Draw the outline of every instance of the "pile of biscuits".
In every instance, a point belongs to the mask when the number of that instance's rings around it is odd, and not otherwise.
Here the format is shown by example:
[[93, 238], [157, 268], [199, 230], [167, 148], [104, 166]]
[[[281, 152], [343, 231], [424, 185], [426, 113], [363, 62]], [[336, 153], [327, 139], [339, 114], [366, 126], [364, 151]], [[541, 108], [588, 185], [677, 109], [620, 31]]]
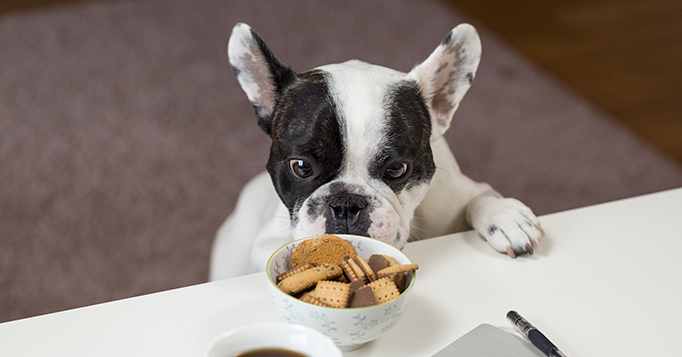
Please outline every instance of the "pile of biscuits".
[[340, 308], [352, 308], [365, 307], [383, 303], [396, 298], [405, 290], [406, 274], [419, 269], [417, 264], [400, 264], [392, 257], [380, 254], [373, 254], [366, 260], [361, 257], [349, 242], [339, 237], [327, 234], [309, 239], [300, 243], [293, 252], [291, 258], [291, 269], [277, 276], [278, 287], [287, 294], [297, 297], [302, 301], [321, 306]]

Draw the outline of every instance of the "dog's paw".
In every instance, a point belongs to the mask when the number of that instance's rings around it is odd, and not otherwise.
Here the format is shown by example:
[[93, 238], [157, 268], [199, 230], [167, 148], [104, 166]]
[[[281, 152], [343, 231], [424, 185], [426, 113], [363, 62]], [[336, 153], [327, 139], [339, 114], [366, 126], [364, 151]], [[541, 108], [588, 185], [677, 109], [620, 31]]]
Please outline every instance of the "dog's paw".
[[469, 210], [470, 222], [479, 235], [491, 245], [496, 251], [508, 254], [511, 258], [524, 254], [533, 254], [534, 248], [540, 248], [540, 239], [544, 236], [544, 232], [540, 225], [539, 220], [528, 207], [518, 200], [511, 198], [487, 197], [477, 197], [470, 205]]

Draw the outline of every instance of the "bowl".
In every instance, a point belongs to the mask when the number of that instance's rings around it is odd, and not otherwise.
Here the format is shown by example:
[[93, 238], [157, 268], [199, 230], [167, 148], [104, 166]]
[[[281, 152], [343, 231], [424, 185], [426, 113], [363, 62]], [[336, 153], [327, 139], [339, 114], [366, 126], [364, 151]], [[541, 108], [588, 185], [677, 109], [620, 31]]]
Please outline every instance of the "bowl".
[[210, 344], [206, 356], [210, 357], [233, 357], [255, 350], [277, 348], [300, 353], [312, 357], [341, 357], [342, 353], [330, 338], [313, 329], [299, 325], [293, 325], [281, 322], [262, 322], [236, 328], [214, 338]]
[[[359, 348], [387, 332], [396, 325], [405, 311], [409, 303], [416, 278], [415, 272], [408, 273], [404, 290], [398, 298], [381, 304], [368, 307], [342, 309], [319, 306], [307, 303], [285, 293], [277, 287], [276, 277], [289, 269], [291, 255], [298, 244], [313, 237], [309, 237], [291, 242], [277, 250], [268, 261], [266, 271], [269, 293], [279, 315], [288, 323], [308, 326], [330, 337], [342, 351], [351, 351]], [[366, 259], [373, 254], [382, 254], [393, 257], [399, 264], [412, 264], [409, 258], [398, 249], [386, 243], [371, 238], [351, 235], [337, 234], [335, 235], [347, 240], [354, 246], [359, 255]]]

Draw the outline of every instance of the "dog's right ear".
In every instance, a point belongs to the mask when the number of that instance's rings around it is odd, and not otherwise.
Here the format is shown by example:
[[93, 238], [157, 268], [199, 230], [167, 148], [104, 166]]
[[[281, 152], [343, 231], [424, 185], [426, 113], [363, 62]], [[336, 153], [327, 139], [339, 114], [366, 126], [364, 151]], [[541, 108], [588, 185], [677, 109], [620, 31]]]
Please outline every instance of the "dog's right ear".
[[247, 24], [239, 23], [234, 28], [228, 44], [228, 58], [237, 79], [253, 105], [258, 121], [258, 125], [271, 137], [271, 126], [272, 116], [276, 102], [287, 86], [294, 82], [296, 75], [291, 69], [282, 65], [274, 56], [260, 37]]

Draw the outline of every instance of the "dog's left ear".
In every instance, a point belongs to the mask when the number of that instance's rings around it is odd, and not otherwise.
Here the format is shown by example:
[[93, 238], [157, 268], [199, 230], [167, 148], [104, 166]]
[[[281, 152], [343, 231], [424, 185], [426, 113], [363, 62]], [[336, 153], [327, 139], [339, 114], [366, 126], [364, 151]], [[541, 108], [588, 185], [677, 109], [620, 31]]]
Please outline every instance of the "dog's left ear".
[[461, 24], [452, 30], [430, 56], [422, 63], [418, 65], [408, 74], [408, 78], [416, 80], [427, 102], [432, 119], [432, 139], [439, 137], [449, 128], [452, 118], [462, 99], [472, 83], [481, 57], [481, 44], [477, 31], [470, 24]]
[[228, 57], [233, 70], [242, 88], [247, 95], [255, 110], [259, 125], [270, 137], [272, 116], [276, 102], [287, 86], [294, 82], [297, 76], [294, 71], [280, 63], [275, 57], [260, 37], [247, 24], [239, 23], [234, 28], [228, 44]]

